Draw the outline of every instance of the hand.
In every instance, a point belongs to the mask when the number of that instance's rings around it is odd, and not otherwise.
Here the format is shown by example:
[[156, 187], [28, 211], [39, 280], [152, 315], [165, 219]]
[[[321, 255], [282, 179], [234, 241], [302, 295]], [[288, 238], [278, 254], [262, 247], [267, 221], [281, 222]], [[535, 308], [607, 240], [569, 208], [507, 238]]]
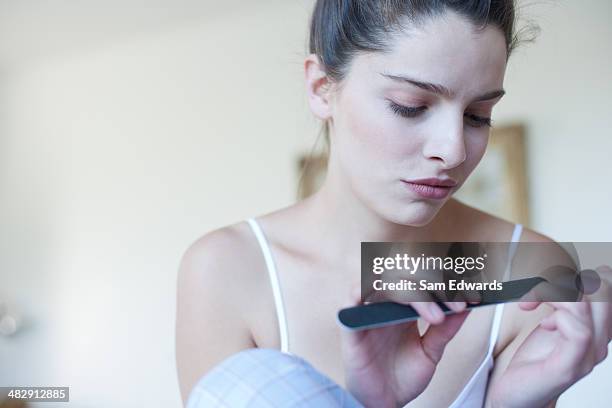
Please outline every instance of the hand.
[[[602, 279], [599, 291], [592, 296], [586, 296], [579, 302], [521, 302], [520, 307], [524, 310], [533, 310], [543, 303], [553, 307], [553, 312], [542, 320], [539, 325], [532, 331], [518, 348], [504, 373], [489, 388], [491, 407], [545, 407], [573, 384], [592, 371], [595, 366], [607, 357], [609, 343], [612, 337], [612, 302], [593, 302], [592, 298], [609, 300], [612, 293], [607, 279]], [[597, 267], [600, 276], [609, 275], [609, 267]]]
[[[461, 327], [468, 313], [464, 302], [445, 302], [448, 307], [461, 313], [445, 316], [439, 306], [432, 302], [408, 302], [430, 326], [422, 337], [419, 333], [416, 321], [390, 326], [353, 332], [342, 328], [342, 351], [346, 380], [346, 387], [364, 406], [382, 408], [403, 406], [418, 396], [428, 385], [442, 356], [445, 347]], [[355, 287], [352, 292], [349, 307], [361, 304], [359, 287]]]

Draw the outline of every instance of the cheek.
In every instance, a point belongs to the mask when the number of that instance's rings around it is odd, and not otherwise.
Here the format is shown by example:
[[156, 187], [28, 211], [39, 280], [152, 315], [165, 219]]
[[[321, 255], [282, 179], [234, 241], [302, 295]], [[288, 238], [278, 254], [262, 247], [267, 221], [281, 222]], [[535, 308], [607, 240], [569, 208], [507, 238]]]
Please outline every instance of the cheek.
[[489, 140], [488, 132], [475, 131], [472, 133], [466, 135], [466, 161], [464, 162], [465, 176], [469, 175], [476, 167], [486, 152], [486, 148]]
[[348, 96], [342, 108], [342, 115], [337, 116], [339, 151], [347, 159], [361, 161], [356, 164], [365, 174], [379, 174], [384, 171], [397, 173], [397, 170], [409, 160], [418, 149], [418, 145], [414, 137], [409, 137], [406, 127], [387, 107], [383, 101], [371, 97], [369, 101], [364, 98]]

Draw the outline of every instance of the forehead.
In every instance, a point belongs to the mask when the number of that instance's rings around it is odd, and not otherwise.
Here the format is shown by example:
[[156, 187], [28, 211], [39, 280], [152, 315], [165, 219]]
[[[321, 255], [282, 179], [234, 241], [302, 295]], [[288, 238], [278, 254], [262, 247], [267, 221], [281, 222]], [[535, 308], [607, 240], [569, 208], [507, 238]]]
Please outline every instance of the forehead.
[[389, 51], [361, 54], [355, 58], [352, 71], [366, 75], [380, 76], [381, 71], [390, 74], [409, 75], [430, 82], [442, 84], [459, 95], [467, 96], [471, 94], [502, 87], [506, 65], [506, 45], [504, 36], [500, 29], [491, 25], [477, 31], [471, 22], [453, 12], [426, 20], [423, 25], [410, 27], [393, 35], [390, 42]]

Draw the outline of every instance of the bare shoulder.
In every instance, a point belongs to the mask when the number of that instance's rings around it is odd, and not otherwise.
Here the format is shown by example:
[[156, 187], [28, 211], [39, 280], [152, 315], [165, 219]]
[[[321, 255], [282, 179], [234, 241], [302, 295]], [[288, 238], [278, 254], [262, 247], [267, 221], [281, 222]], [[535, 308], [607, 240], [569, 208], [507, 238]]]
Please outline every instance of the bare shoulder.
[[[574, 266], [574, 256], [571, 252], [571, 248], [556, 241], [549, 236], [526, 226], [522, 226], [519, 242], [516, 253], [512, 262], [513, 266], [514, 278], [524, 277], [525, 273], [539, 274], [546, 266], [563, 264], [569, 266]], [[470, 237], [477, 241], [488, 242], [507, 242], [511, 240], [513, 232], [517, 224], [462, 203], [457, 203], [457, 216], [460, 220], [459, 229], [469, 231]]]
[[[538, 275], [552, 264], [571, 264], [571, 257], [564, 248], [547, 235], [530, 228], [523, 226], [516, 252], [512, 260], [511, 279], [518, 279]], [[455, 201], [453, 210], [459, 220], [458, 229], [468, 231], [471, 239], [475, 241], [486, 242], [509, 242], [516, 224], [460, 202]], [[506, 349], [511, 344], [521, 340], [538, 325], [542, 318], [551, 313], [551, 309], [547, 305], [542, 305], [534, 311], [525, 311], [519, 308], [517, 303], [510, 303], [505, 305], [501, 329], [495, 350], [496, 355]]]
[[[211, 231], [194, 241], [186, 250], [181, 259], [181, 272], [195, 279], [199, 279], [204, 271], [210, 271], [212, 266], [216, 273], [209, 272], [207, 278], [214, 279], [236, 278], [244, 272], [244, 266], [249, 264], [250, 260], [258, 254], [254, 235], [246, 222], [240, 222]], [[240, 278], [246, 278], [248, 274], [244, 274]]]
[[[571, 249], [559, 243], [549, 236], [543, 233], [523, 225], [518, 240], [519, 244], [512, 260], [512, 270], [511, 279], [517, 279], [532, 276], [540, 276], [544, 270], [551, 266], [558, 265], [575, 266], [573, 254], [567, 250]], [[485, 242], [506, 242], [510, 241], [517, 224], [469, 206], [462, 204], [463, 213], [461, 217], [465, 230], [469, 230], [475, 240]]]
[[178, 282], [179, 287], [178, 298], [179, 302], [186, 297], [208, 298], [210, 303], [215, 299], [220, 302], [230, 304], [235, 311], [242, 306], [245, 294], [252, 290], [251, 284], [257, 281], [257, 276], [261, 269], [257, 267], [259, 262], [255, 239], [246, 222], [241, 222], [210, 231], [199, 238], [189, 245], [182, 256], [179, 267]]
[[257, 244], [248, 224], [242, 222], [211, 231], [196, 240], [185, 251], [180, 262], [177, 285], [176, 338], [176, 353], [178, 374], [182, 397], [184, 401], [199, 378], [219, 362], [230, 355], [247, 348], [254, 347], [251, 330], [245, 315], [249, 309], [247, 302], [252, 296], [257, 281], [261, 281], [260, 277], [261, 269], [257, 253]]

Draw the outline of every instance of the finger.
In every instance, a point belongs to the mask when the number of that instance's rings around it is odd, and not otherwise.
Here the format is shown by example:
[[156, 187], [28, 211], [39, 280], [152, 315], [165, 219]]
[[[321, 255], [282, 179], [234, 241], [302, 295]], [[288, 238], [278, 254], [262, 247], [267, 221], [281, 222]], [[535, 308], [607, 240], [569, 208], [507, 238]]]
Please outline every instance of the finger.
[[[596, 338], [594, 323], [591, 304], [587, 299], [580, 302], [545, 302], [555, 308], [555, 311], [541, 322], [541, 326], [546, 329], [552, 330], [556, 329], [568, 340], [578, 348], [585, 347], [592, 351], [594, 358], [600, 357], [603, 351], [600, 351]], [[583, 344], [587, 339], [589, 344]]]
[[541, 327], [548, 330], [557, 330], [561, 334], [563, 338], [577, 345], [587, 348], [589, 347], [593, 337], [593, 329], [587, 325], [573, 314], [567, 310], [558, 309], [545, 318], [540, 323]]
[[431, 292], [422, 290], [408, 296], [401, 297], [399, 296], [389, 296], [389, 300], [399, 303], [411, 306], [423, 320], [430, 324], [439, 324], [444, 320], [445, 314], [439, 305], [435, 302], [436, 298]]
[[610, 321], [612, 317], [611, 306], [609, 302], [593, 302], [591, 305], [591, 309], [594, 331], [594, 344], [597, 362], [600, 362], [607, 357], [608, 351], [608, 344], [610, 340]]
[[571, 313], [578, 319], [588, 326], [592, 326], [591, 302], [587, 300], [583, 300], [578, 302], [544, 302], [552, 307], [556, 310], [565, 310]]
[[534, 301], [521, 301], [520, 303], [519, 301], [519, 306], [522, 310], [529, 311], [536, 309], [542, 302]]
[[592, 330], [567, 310], [558, 309], [541, 322], [540, 326], [548, 330], [557, 330], [564, 341], [558, 342], [553, 358], [547, 360], [547, 364], [551, 364], [555, 365], [555, 371], [560, 372], [567, 372], [568, 369], [575, 373], [578, 367], [583, 376], [588, 371], [594, 366], [592, 342], [593, 336]]
[[440, 307], [434, 302], [412, 302], [408, 304], [413, 307], [418, 314], [429, 324], [436, 325], [442, 323], [445, 319], [444, 313]]
[[445, 305], [450, 309], [455, 312], [461, 312], [466, 309], [467, 305], [466, 302], [456, 301], [452, 302], [444, 302]]
[[599, 316], [599, 323], [595, 323], [607, 327], [608, 341], [612, 340], [612, 270], [608, 265], [603, 265], [596, 268], [597, 274], [600, 280], [596, 291], [591, 295], [589, 297], [593, 306], [598, 305], [597, 308]]
[[449, 341], [454, 337], [462, 325], [469, 313], [470, 312], [466, 311], [448, 316], [444, 322], [438, 325], [431, 325], [421, 339], [423, 350], [430, 360], [436, 364], [440, 361], [444, 350]]

